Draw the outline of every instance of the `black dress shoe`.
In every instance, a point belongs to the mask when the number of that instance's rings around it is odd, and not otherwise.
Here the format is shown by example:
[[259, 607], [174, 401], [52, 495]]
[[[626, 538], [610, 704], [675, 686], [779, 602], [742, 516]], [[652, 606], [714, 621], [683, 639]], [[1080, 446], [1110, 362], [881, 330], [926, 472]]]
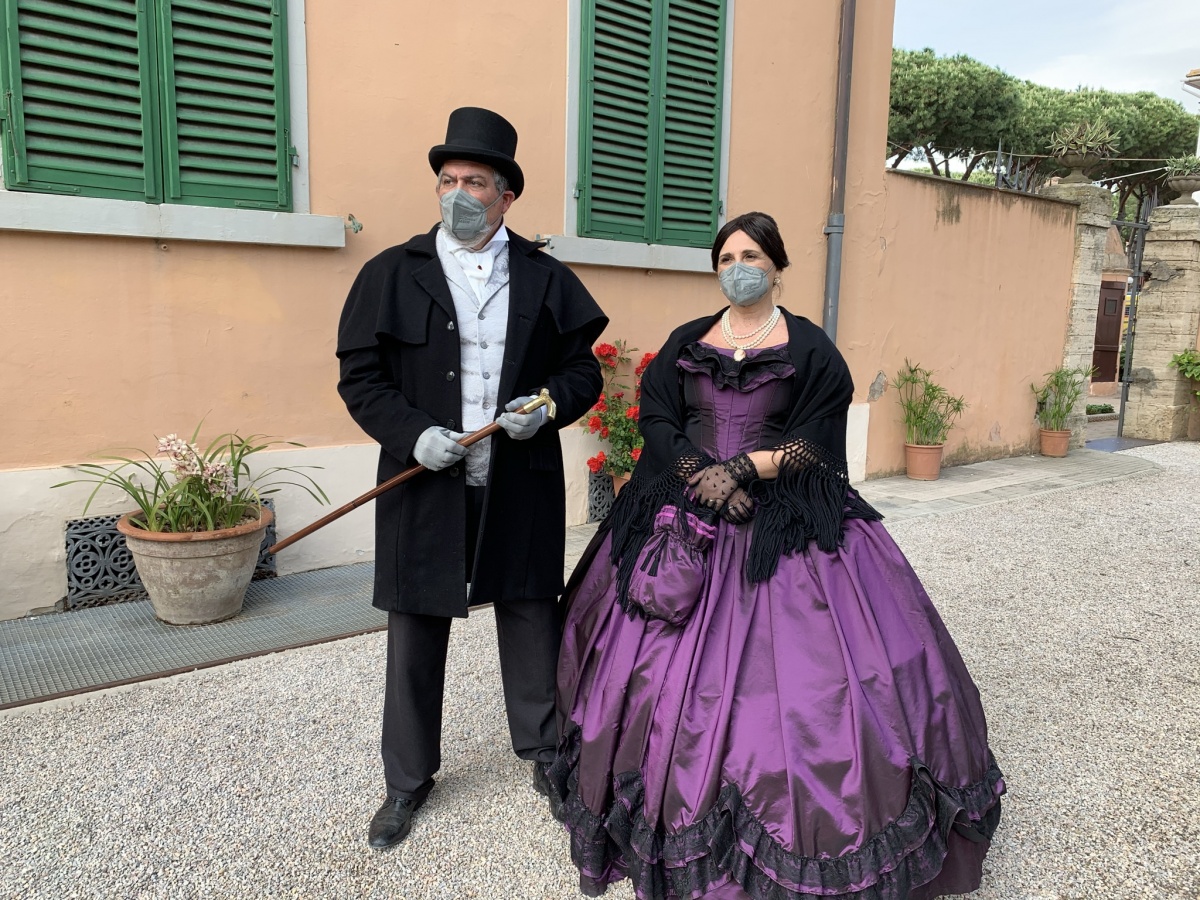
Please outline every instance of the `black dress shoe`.
[[394, 798], [388, 797], [373, 817], [369, 826], [369, 846], [374, 849], [385, 849], [398, 843], [406, 837], [411, 829], [413, 815], [424, 802], [425, 798]]
[[557, 819], [562, 819], [562, 802], [557, 790], [553, 788], [548, 775], [548, 770], [551, 764], [535, 761], [533, 765], [533, 786], [536, 791], [549, 799], [551, 813]]

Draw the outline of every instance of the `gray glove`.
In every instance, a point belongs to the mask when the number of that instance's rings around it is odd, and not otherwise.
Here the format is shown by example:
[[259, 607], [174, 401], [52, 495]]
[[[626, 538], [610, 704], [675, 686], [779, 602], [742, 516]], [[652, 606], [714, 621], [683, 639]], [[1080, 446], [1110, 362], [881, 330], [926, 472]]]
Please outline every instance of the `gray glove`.
[[546, 407], [541, 407], [529, 414], [522, 414], [514, 411], [536, 397], [528, 396], [510, 401], [505, 407], [506, 411], [499, 417], [498, 422], [511, 438], [518, 440], [530, 439], [546, 419]]
[[448, 467], [461, 460], [468, 453], [468, 448], [457, 443], [466, 433], [455, 432], [440, 426], [427, 428], [418, 438], [412, 452], [416, 461], [431, 471], [439, 471]]

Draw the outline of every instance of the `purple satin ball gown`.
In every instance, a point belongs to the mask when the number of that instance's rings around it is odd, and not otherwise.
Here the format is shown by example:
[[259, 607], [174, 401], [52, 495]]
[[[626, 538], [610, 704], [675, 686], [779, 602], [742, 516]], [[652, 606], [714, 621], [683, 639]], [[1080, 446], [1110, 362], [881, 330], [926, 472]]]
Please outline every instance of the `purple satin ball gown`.
[[[985, 718], [976, 688], [945, 626], [904, 556], [880, 522], [848, 519], [843, 544], [835, 553], [816, 548], [782, 558], [773, 578], [753, 584], [742, 573], [755, 521], [742, 525], [719, 522], [700, 603], [681, 626], [626, 613], [616, 600], [616, 575], [606, 543], [594, 554], [569, 599], [558, 676], [561, 746], [552, 771], [584, 893], [595, 896], [616, 880], [631, 878], [639, 898], [854, 898], [858, 900], [921, 900], [978, 888], [983, 858], [997, 823], [1004, 782], [988, 748]], [[783, 352], [769, 348], [745, 359], [743, 377], [730, 384], [702, 367], [682, 362], [698, 442], [716, 460], [772, 444], [769, 430], [788, 410], [791, 366]]]

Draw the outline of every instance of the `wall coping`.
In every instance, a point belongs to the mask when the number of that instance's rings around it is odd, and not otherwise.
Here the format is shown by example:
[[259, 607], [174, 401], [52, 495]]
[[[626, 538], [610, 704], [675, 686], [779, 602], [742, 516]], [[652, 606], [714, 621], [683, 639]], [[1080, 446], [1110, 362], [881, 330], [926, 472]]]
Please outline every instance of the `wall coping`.
[[1035, 194], [987, 185], [982, 185], [955, 179], [949, 179], [931, 174], [898, 169], [885, 168], [885, 176], [899, 176], [920, 180], [945, 187], [983, 192], [991, 194], [1059, 205], [1077, 210], [1079, 205], [1071, 201], [1039, 194]]

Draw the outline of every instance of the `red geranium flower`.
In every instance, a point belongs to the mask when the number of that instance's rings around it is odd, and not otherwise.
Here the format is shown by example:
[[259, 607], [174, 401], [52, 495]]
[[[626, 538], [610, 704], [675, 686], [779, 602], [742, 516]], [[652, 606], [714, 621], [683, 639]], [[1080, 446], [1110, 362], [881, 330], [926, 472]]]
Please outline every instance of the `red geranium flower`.
[[626, 409], [626, 418], [634, 420], [638, 419], [640, 411], [640, 406], [631, 406]]
[[647, 352], [643, 357], [639, 365], [635, 369], [635, 376], [641, 376], [645, 371], [649, 364], [655, 357], [657, 353]]
[[598, 416], [592, 416], [588, 422], [589, 433], [594, 433], [602, 427], [602, 419]]
[[609, 435], [609, 428], [603, 426], [600, 430], [600, 439], [608, 439]]
[[631, 455], [635, 462], [639, 461], [642, 454], [642, 447], [634, 447], [631, 451]]
[[601, 450], [596, 456], [592, 457], [587, 460], [587, 465], [591, 472], [598, 473], [602, 470], [606, 459], [605, 453]]

